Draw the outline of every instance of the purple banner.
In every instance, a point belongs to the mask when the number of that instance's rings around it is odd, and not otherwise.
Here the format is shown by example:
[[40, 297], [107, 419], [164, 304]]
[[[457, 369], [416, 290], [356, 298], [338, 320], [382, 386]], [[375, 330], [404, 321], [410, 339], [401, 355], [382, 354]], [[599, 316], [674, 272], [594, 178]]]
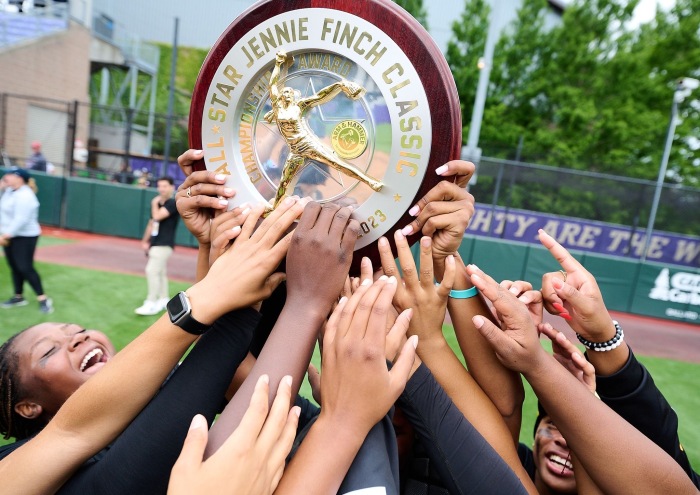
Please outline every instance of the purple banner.
[[[641, 257], [645, 241], [645, 229], [635, 230], [625, 226], [513, 209], [507, 210], [501, 207], [493, 208], [489, 205], [477, 203], [475, 211], [466, 232], [475, 235], [538, 244], [538, 230], [543, 229], [568, 249], [593, 252], [602, 254], [620, 256], [636, 259]], [[653, 231], [646, 260], [692, 267], [700, 267], [700, 237]]]

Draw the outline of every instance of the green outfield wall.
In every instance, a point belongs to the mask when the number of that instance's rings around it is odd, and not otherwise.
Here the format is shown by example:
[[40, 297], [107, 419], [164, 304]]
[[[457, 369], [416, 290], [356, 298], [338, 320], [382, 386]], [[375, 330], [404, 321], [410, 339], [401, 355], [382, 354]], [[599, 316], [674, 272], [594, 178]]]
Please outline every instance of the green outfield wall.
[[[595, 276], [602, 291], [608, 308], [612, 310], [700, 324], [700, 269], [676, 265], [647, 262], [587, 252], [571, 252]], [[148, 206], [155, 195], [155, 190], [85, 179], [56, 177], [40, 174], [34, 174], [39, 189], [38, 196], [41, 203], [39, 220], [42, 224], [69, 229], [130, 238], [141, 238], [148, 220]], [[537, 288], [541, 287], [541, 274], [561, 268], [544, 248], [532, 244], [466, 235], [459, 253], [466, 262], [474, 263], [496, 279], [527, 280]], [[197, 247], [196, 239], [181, 225], [175, 238], [179, 246]]]

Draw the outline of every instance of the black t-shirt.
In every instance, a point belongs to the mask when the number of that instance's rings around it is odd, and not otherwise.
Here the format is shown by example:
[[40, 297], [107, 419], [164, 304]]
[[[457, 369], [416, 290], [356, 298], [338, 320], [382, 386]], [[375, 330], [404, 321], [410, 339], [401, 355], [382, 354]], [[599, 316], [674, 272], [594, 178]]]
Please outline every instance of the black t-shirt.
[[175, 233], [179, 217], [176, 206], [175, 198], [170, 198], [163, 203], [159, 203], [159, 207], [165, 207], [170, 214], [167, 218], [159, 222], [158, 234], [154, 236], [151, 236], [150, 246], [167, 246], [174, 247], [175, 241]]

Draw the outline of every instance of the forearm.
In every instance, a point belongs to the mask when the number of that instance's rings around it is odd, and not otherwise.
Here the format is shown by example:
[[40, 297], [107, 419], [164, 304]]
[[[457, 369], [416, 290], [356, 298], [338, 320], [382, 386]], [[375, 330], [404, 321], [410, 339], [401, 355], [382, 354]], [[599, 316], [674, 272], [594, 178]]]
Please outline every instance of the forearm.
[[495, 406], [458, 360], [443, 337], [428, 340], [420, 340], [418, 347], [418, 354], [421, 359], [430, 370], [435, 378], [463, 415], [467, 419], [506, 462], [530, 493], [534, 493], [534, 487], [521, 464], [509, 430]]
[[450, 493], [460, 494], [475, 493], [481, 494], [526, 493], [525, 489], [515, 474], [475, 428], [468, 422], [435, 380], [425, 366], [421, 366], [411, 378], [397, 404], [411, 423], [417, 434], [442, 482]]
[[196, 282], [198, 282], [204, 278], [208, 272], [209, 268], [209, 257], [211, 246], [209, 243], [204, 244], [200, 243], [199, 245], [196, 264]]
[[149, 242], [151, 236], [152, 224], [153, 219], [149, 219], [146, 226], [144, 233], [141, 240], [143, 242]]
[[[297, 304], [288, 300], [281, 313], [267, 341], [250, 373], [210, 431], [205, 457], [212, 455], [230, 435], [238, 425], [249, 404], [252, 393], [259, 377], [266, 373], [269, 377], [270, 390], [274, 391], [284, 376], [291, 374], [293, 381], [291, 394], [293, 398], [297, 394], [310, 360], [318, 333], [325, 318], [309, 308], [312, 304]], [[275, 397], [271, 395], [270, 404]]]
[[[13, 476], [3, 476], [4, 480], [21, 480], [23, 485], [19, 492], [27, 493], [26, 479], [32, 478], [34, 493], [52, 493], [85, 461], [108, 444], [126, 427], [153, 396], [178, 360], [193, 341], [194, 336], [171, 324], [167, 316], [163, 316], [148, 329], [120, 352], [96, 375], [79, 388], [64, 404], [49, 424], [31, 441], [0, 462], [0, 472], [11, 472]], [[24, 473], [25, 468], [33, 471], [38, 465], [47, 466], [41, 477], [37, 478], [31, 473]], [[62, 453], [56, 457], [57, 449]]]
[[286, 468], [275, 493], [279, 495], [304, 493], [308, 495], [324, 495], [337, 492], [344, 478], [363, 442], [368, 431], [353, 431], [341, 422], [327, 419], [322, 414], [312, 426], [300, 447]]
[[[512, 371], [503, 366], [496, 356], [492, 348], [473, 325], [472, 316], [480, 315], [493, 321], [493, 316], [481, 294], [465, 299], [448, 298], [448, 309], [459, 345], [466, 362], [470, 374], [483, 391], [495, 406], [506, 423], [516, 445], [518, 441], [521, 427], [522, 406], [524, 399], [524, 390], [520, 374]], [[473, 287], [467, 279], [465, 270], [458, 270], [454, 290], [463, 290]]]
[[[626, 342], [623, 340], [619, 346], [611, 351], [601, 352], [597, 352], [591, 351], [587, 352], [587, 358], [591, 364], [595, 367], [596, 374], [604, 376], [613, 374], [619, 371], [625, 364], [628, 360], [630, 352]], [[585, 335], [586, 338], [594, 342], [606, 342], [614, 337], [616, 333], [616, 329], [611, 317], [601, 328], [597, 329], [595, 335]]]
[[[534, 370], [525, 375], [541, 402], [596, 485], [605, 493], [698, 493], [692, 483], [677, 463], [660, 448], [590, 393], [577, 379], [551, 357], [545, 355]], [[619, 459], [626, 459], [621, 465]]]

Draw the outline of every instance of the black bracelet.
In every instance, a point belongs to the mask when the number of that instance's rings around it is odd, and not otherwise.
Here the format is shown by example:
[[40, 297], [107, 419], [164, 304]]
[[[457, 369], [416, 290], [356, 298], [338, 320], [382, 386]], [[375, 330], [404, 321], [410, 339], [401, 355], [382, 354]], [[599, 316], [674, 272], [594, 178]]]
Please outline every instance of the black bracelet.
[[624, 338], [624, 333], [621, 327], [617, 321], [613, 320], [616, 331], [615, 336], [611, 339], [605, 342], [592, 342], [586, 339], [578, 333], [576, 334], [579, 341], [588, 349], [593, 351], [602, 352], [610, 351], [620, 346]]

